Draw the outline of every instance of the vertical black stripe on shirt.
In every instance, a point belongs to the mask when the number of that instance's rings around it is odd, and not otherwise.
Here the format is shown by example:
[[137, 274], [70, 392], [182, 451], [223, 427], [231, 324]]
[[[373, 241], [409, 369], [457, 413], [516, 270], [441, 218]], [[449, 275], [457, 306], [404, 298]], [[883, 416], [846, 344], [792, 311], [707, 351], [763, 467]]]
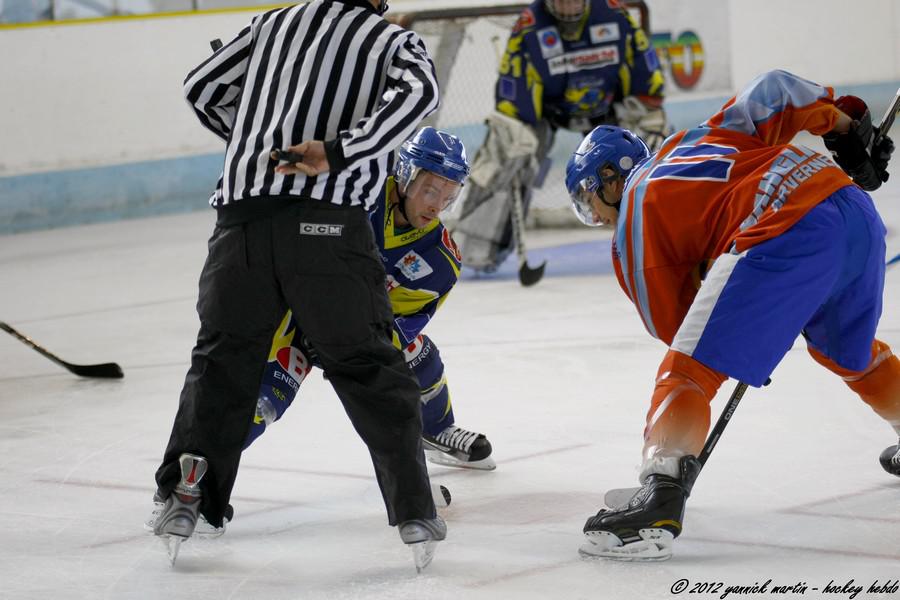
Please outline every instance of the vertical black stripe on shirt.
[[[311, 44], [313, 35], [321, 26], [321, 20], [312, 27], [308, 27], [307, 36], [301, 44], [301, 51], [296, 61], [297, 67], [292, 72], [285, 102], [279, 119], [273, 133], [275, 147], [283, 147], [299, 143], [304, 140], [292, 136], [290, 140], [283, 140], [286, 119], [297, 93], [298, 84], [303, 63], [307, 57], [307, 52]], [[264, 175], [263, 184], [260, 190], [260, 194], [271, 195], [276, 173], [272, 170], [268, 170]], [[348, 33], [358, 31], [365, 23], [370, 15], [363, 11], [354, 17], [347, 29]], [[353, 39], [354, 35], [345, 35], [341, 41], [342, 47], [337, 57], [344, 56]], [[318, 122], [327, 124], [328, 110], [318, 112], [321, 116]], [[341, 71], [337, 71], [329, 78], [329, 86], [332, 82], [339, 81]], [[301, 118], [305, 120], [305, 115], [296, 114], [292, 130], [296, 130], [296, 124]], [[335, 101], [334, 93], [325, 94], [324, 101]], [[322, 137], [318, 137], [314, 139], [324, 140], [324, 133]]]
[[[375, 76], [372, 80], [367, 97], [365, 115], [372, 115], [376, 107], [376, 103], [380, 102], [385, 83], [380, 76]], [[376, 159], [370, 162], [369, 177], [363, 184], [359, 195], [364, 198], [369, 197], [375, 187], [376, 183], [380, 183], [380, 168]], [[386, 75], [385, 65], [388, 54], [399, 36], [402, 32], [398, 31], [391, 35], [378, 57], [376, 65], [376, 75]], [[352, 205], [355, 186], [348, 186], [344, 187], [344, 193], [341, 199], [341, 205]], [[352, 127], [356, 123], [349, 123], [345, 129]], [[352, 119], [352, 113], [347, 120]]]
[[[363, 0], [313, 0], [307, 4], [277, 9], [253, 20], [248, 33], [235, 39], [203, 65], [184, 86], [185, 94], [194, 99], [193, 108], [207, 127], [228, 140], [222, 183], [212, 200], [223, 207], [235, 202], [276, 195], [303, 196], [337, 204], [370, 205], [392, 159], [390, 151], [412, 133], [419, 121], [437, 104], [433, 65], [415, 34], [387, 22], [360, 5]], [[268, 159], [268, 146], [285, 147], [312, 139], [327, 141], [339, 136], [347, 166], [313, 178], [298, 174], [288, 177], [277, 174]], [[394, 100], [386, 103], [386, 92], [390, 90]]]
[[[268, 61], [276, 39], [276, 34], [281, 24], [288, 14], [289, 10], [282, 10], [276, 15], [270, 34], [266, 37], [265, 42], [260, 54], [259, 67], [254, 71], [255, 81], [248, 81], [252, 86], [245, 115], [240, 124], [241, 129], [238, 144], [232, 156], [227, 179], [227, 186], [233, 197], [239, 197], [236, 193], [237, 188], [238, 166], [245, 160], [245, 151], [249, 136], [243, 132], [249, 133], [253, 131], [253, 121], [256, 114], [256, 107], [262, 94], [263, 88], [267, 82]], [[256, 53], [250, 57], [251, 66]], [[238, 127], [236, 122], [235, 133]]]
[[[251, 152], [248, 156], [248, 160], [245, 172], [245, 182], [239, 197], [248, 197], [257, 183], [256, 174], [261, 158], [267, 175], [274, 172], [268, 154], [271, 148], [263, 150], [264, 143], [267, 130], [270, 128], [275, 111], [278, 91], [281, 86], [282, 74], [286, 62], [291, 50], [295, 35], [300, 24], [307, 5], [305, 5], [299, 9], [284, 30], [284, 40], [277, 53], [267, 95], [263, 117], [261, 122], [257, 127], [257, 131], [254, 138]], [[271, 66], [267, 65], [267, 72]], [[271, 39], [277, 37], [273, 35]], [[265, 156], [261, 157], [264, 152]]]
[[[306, 123], [313, 103], [320, 89], [318, 84], [323, 65], [327, 58], [332, 57], [335, 63], [342, 64], [343, 57], [332, 55], [331, 46], [336, 30], [343, 24], [342, 20], [349, 11], [358, 9], [349, 5], [339, 3], [342, 7], [341, 12], [328, 25], [327, 29], [319, 38], [320, 43], [313, 59], [313, 64], [309, 72], [308, 82], [302, 92], [297, 111], [297, 118], [292, 129], [292, 138], [301, 140], [308, 139], [322, 139], [310, 137], [306, 129]], [[303, 191], [300, 195], [308, 198], [318, 176], [307, 176]], [[293, 188], [296, 177], [288, 174], [284, 179], [282, 186], [282, 193], [286, 193]], [[339, 77], [340, 71], [333, 66], [328, 76], [335, 79]], [[356, 33], [348, 30], [344, 34], [351, 36]], [[322, 113], [318, 111], [313, 113], [322, 119]]]
[[[402, 120], [397, 123], [377, 140], [372, 139], [378, 128], [374, 128], [368, 133], [353, 141], [354, 146], [361, 145], [371, 141], [367, 146], [373, 146], [387, 143], [387, 141], [398, 135], [400, 131], [406, 128], [406, 123]], [[382, 108], [382, 112], [379, 116], [383, 124], [393, 120], [401, 111], [410, 112], [408, 108], [405, 110], [406, 96], [398, 95], [389, 103]], [[427, 76], [415, 63], [411, 63], [402, 59], [398, 59], [391, 67], [401, 68], [411, 73], [420, 81], [427, 81]], [[421, 114], [433, 100], [434, 96], [424, 95], [415, 105], [413, 114]], [[393, 87], [397, 87], [408, 93], [413, 92], [409, 82], [399, 79]], [[352, 147], [349, 153], [352, 158]]]
[[[345, 102], [337, 122], [337, 132], [345, 130], [354, 125], [353, 120], [354, 113], [360, 100], [359, 94], [369, 57], [377, 41], [388, 26], [387, 21], [382, 21], [370, 30], [360, 44], [349, 80], [350, 84], [345, 97], [351, 101]], [[322, 195], [331, 197], [338, 181], [341, 176], [346, 177], [347, 173], [335, 172], [330, 172]], [[399, 33], [395, 33], [388, 40], [379, 56], [378, 66], [372, 80], [380, 79], [376, 76], [381, 70], [385, 54]], [[326, 89], [325, 99], [333, 96], [340, 82], [336, 77]], [[324, 139], [325, 132], [323, 127], [321, 135], [319, 131], [320, 122], [317, 127], [317, 134], [316, 139]], [[352, 191], [352, 185], [347, 187]], [[342, 204], [347, 204], [342, 198]]]
[[[285, 101], [281, 108], [280, 114], [273, 132], [273, 147], [282, 149], [300, 142], [304, 140], [293, 139], [283, 140], [283, 134], [284, 124], [291, 110], [297, 91], [302, 66], [306, 59], [308, 51], [328, 12], [328, 5], [322, 5], [312, 16], [308, 25], [305, 29], [305, 34], [299, 44], [299, 52], [294, 62], [296, 66], [291, 72]], [[260, 195], [271, 195], [276, 175], [274, 169], [268, 169], [263, 176], [263, 184], [260, 190]], [[298, 18], [298, 24], [302, 22], [302, 18]], [[275, 193], [281, 193], [280, 189]], [[291, 44], [286, 44], [290, 48]]]

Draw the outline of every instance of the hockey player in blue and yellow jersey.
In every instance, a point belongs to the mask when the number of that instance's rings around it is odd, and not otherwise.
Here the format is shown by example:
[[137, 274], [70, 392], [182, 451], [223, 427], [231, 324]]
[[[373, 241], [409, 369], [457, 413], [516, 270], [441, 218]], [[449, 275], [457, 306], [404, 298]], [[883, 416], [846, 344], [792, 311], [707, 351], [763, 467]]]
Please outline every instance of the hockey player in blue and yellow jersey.
[[[441, 464], [488, 470], [495, 469], [490, 444], [485, 435], [456, 427], [443, 365], [438, 349], [423, 330], [457, 281], [460, 269], [459, 252], [450, 234], [438, 218], [439, 213], [454, 202], [470, 171], [464, 148], [458, 137], [426, 126], [400, 148], [394, 177], [387, 178], [382, 199], [370, 215], [376, 241], [387, 275], [386, 284], [394, 315], [393, 328], [394, 345], [403, 351], [408, 365], [417, 376], [421, 389], [424, 447], [429, 460]], [[315, 349], [309, 346], [288, 312], [274, 337], [267, 369], [263, 378], [256, 415], [245, 443], [245, 449], [274, 421], [280, 418], [291, 403], [300, 385], [313, 366], [317, 366]]]
[[473, 175], [456, 228], [465, 266], [492, 272], [512, 250], [511, 214], [516, 195], [523, 204], [523, 215], [527, 210], [530, 190], [535, 181], [538, 166], [544, 163], [553, 143], [556, 130], [561, 128], [585, 134], [599, 124], [616, 124], [640, 134], [654, 150], [662, 142], [668, 129], [662, 105], [664, 79], [656, 54], [645, 31], [617, 0], [535, 0], [522, 12], [511, 33], [500, 66], [495, 89], [496, 111], [488, 117], [488, 135], [473, 161]]
[[[665, 121], [660, 109], [663, 98], [663, 77], [656, 54], [647, 35], [629, 13], [613, 0], [538, 0], [523, 12], [512, 31], [500, 67], [495, 92], [497, 111], [534, 127], [544, 118], [553, 126], [585, 133], [597, 125], [612, 122], [625, 121], [641, 130], [651, 147], [661, 142]], [[640, 103], [644, 109], [634, 108], [640, 115], [651, 114], [658, 123], [634, 123], [636, 115], [625, 115], [625, 107], [613, 107], [614, 102], [621, 102], [627, 98]]]

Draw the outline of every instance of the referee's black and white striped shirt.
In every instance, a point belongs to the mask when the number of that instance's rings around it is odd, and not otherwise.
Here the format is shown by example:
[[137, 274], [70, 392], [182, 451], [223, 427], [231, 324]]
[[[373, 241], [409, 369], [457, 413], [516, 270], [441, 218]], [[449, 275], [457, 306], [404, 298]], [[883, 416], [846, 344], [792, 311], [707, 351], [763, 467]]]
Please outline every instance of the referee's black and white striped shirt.
[[[215, 208], [272, 197], [296, 196], [370, 209], [390, 168], [391, 152], [415, 130], [420, 120], [437, 108], [439, 96], [434, 67], [419, 36], [382, 19], [367, 0], [315, 0], [309, 3], [273, 10], [254, 18], [249, 26], [187, 76], [184, 85], [185, 96], [204, 126], [227, 142], [223, 173], [210, 202]], [[324, 140], [331, 171], [313, 177], [277, 174], [269, 154], [272, 149], [281, 149], [308, 140]]]

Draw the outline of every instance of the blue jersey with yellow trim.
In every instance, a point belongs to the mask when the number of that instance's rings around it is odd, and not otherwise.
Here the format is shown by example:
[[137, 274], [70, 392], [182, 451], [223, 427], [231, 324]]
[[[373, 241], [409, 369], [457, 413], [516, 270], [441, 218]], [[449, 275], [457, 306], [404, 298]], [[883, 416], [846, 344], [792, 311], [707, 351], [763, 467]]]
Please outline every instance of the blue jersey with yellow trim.
[[657, 56], [646, 34], [616, 0], [589, 0], [589, 10], [576, 40], [562, 39], [555, 20], [544, 7], [544, 0], [535, 0], [521, 15], [513, 29], [500, 65], [495, 95], [497, 110], [534, 126], [543, 117], [562, 124], [573, 118], [599, 120], [607, 114], [614, 99], [631, 95], [662, 99], [664, 81]]
[[395, 222], [390, 200], [395, 184], [394, 177], [388, 177], [382, 198], [370, 215], [377, 245], [382, 258], [387, 277], [386, 284], [394, 315], [394, 343], [399, 348], [404, 348], [413, 342], [443, 302], [458, 279], [461, 266], [461, 255], [449, 232], [439, 220], [433, 220], [425, 229], [400, 228]]

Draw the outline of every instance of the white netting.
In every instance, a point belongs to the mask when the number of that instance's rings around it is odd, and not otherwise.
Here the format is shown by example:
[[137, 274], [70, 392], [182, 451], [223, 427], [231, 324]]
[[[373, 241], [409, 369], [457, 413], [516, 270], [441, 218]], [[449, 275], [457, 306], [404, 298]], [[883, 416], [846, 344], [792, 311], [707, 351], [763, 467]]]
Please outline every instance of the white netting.
[[[451, 11], [454, 16], [415, 18], [409, 27], [422, 37], [435, 62], [442, 93], [442, 105], [438, 113], [429, 118], [425, 123], [454, 133], [462, 138], [471, 161], [484, 138], [486, 131], [484, 120], [494, 107], [494, 92], [500, 57], [519, 12], [525, 5], [521, 5], [511, 14], [472, 16], [461, 14], [466, 11]], [[564, 168], [569, 155], [579, 143], [581, 135], [560, 130], [550, 155], [552, 165], [541, 187], [534, 190], [528, 221], [529, 226], [575, 226], [579, 224], [571, 211], [564, 183]], [[490, 7], [472, 10], [490, 11]]]

